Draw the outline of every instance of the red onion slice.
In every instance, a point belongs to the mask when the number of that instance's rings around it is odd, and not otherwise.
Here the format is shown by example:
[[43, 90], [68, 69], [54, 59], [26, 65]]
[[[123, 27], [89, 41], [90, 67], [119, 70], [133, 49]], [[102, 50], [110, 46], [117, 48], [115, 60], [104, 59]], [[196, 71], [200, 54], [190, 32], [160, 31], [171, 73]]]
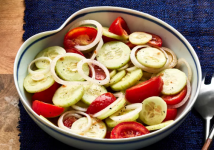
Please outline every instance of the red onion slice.
[[168, 110], [169, 109], [181, 107], [183, 105], [184, 105], [189, 98], [191, 93], [191, 88], [189, 80], [187, 78], [187, 91], [186, 95], [183, 100], [179, 103], [174, 105], [167, 105]]

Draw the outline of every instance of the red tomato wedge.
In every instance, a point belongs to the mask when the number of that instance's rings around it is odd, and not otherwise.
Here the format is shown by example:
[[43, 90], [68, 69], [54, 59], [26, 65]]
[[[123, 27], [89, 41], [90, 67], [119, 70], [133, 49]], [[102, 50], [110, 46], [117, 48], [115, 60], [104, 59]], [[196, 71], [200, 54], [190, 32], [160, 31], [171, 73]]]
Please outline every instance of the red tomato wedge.
[[163, 81], [161, 77], [159, 76], [155, 77], [154, 77], [148, 80], [130, 88], [126, 90], [126, 92], [125, 96], [128, 102], [129, 101], [131, 103], [139, 103], [143, 102], [143, 100], [149, 97], [154, 96], [159, 96], [163, 87]]
[[105, 138], [108, 139], [110, 139], [111, 131], [107, 131], [106, 134]]
[[56, 82], [51, 86], [51, 87], [41, 92], [36, 93], [32, 96], [32, 100], [37, 100], [42, 101], [46, 103], [52, 103], [52, 99], [55, 92], [61, 85]]
[[118, 35], [123, 36], [128, 36], [130, 33], [130, 31], [126, 22], [125, 21], [122, 17], [117, 17], [119, 18], [116, 18], [109, 28], [109, 32], [111, 32]]
[[113, 139], [128, 138], [144, 135], [150, 133], [148, 129], [146, 128], [141, 124], [137, 122], [131, 121], [133, 122], [124, 122], [120, 123], [114, 127], [112, 131], [111, 132], [110, 138]]
[[83, 53], [77, 49], [75, 48], [67, 48], [65, 49], [67, 53], [74, 53], [79, 54], [85, 57]]
[[99, 96], [91, 103], [86, 112], [86, 113], [90, 114], [94, 114], [102, 110], [108, 106], [116, 100], [116, 98], [112, 93], [108, 92], [109, 93], [105, 93]]
[[[93, 66], [95, 71], [95, 79], [98, 80], [104, 80], [106, 77], [106, 75], [104, 71], [103, 72], [103, 68], [102, 70], [99, 66], [94, 65], [96, 66]], [[90, 68], [89, 77], [92, 77], [92, 73]]]
[[183, 100], [186, 95], [187, 91], [187, 86], [185, 86], [181, 92], [175, 95], [163, 95], [162, 98], [168, 105], [174, 105], [179, 103]]
[[64, 42], [63, 43], [65, 48], [72, 48], [76, 45], [78, 45], [82, 46], [87, 45], [93, 42], [96, 37], [97, 33], [97, 30], [95, 28], [87, 27], [78, 27], [76, 28], [75, 28], [71, 30], [66, 34], [64, 38]]
[[162, 45], [162, 38], [160, 36], [150, 33], [147, 33], [152, 35], [152, 40], [151, 40], [147, 43], [152, 46], [156, 46], [161, 47]]
[[170, 120], [175, 120], [175, 119], [177, 115], [177, 109], [167, 109], [166, 118], [162, 121], [164, 122]]
[[70, 116], [66, 118], [63, 120], [64, 127], [65, 126], [69, 128], [71, 127], [73, 123], [77, 120], [77, 118], [73, 116]]
[[64, 109], [63, 107], [59, 107], [51, 104], [46, 103], [36, 100], [34, 102], [33, 100], [32, 109], [39, 115], [41, 115], [47, 118], [56, 117], [60, 115], [62, 112], [63, 114]]

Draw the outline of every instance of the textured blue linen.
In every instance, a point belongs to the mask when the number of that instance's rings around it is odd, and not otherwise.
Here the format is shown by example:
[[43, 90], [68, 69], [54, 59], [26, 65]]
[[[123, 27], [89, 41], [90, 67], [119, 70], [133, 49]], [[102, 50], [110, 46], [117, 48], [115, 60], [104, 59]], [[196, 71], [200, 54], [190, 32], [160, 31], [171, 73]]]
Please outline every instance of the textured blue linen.
[[[44, 31], [56, 29], [72, 14], [80, 9], [92, 6], [116, 6], [134, 9], [150, 14], [165, 21], [176, 29], [182, 34], [184, 35], [194, 48], [200, 60], [203, 72], [208, 71], [210, 75], [206, 82], [210, 82], [211, 73], [214, 73], [214, 33], [214, 4], [213, 0], [185, 0], [181, 1], [173, 0], [154, 0], [150, 1], [142, 0], [25, 0], [26, 7], [24, 20], [26, 21], [24, 28], [25, 32], [22, 39], [26, 40], [31, 36], [37, 33]], [[195, 110], [192, 110], [187, 118], [180, 127], [166, 138], [155, 144], [144, 149], [175, 150], [185, 149], [190, 150], [198, 150], [202, 148], [204, 140], [205, 128], [205, 122]], [[21, 103], [19, 104], [20, 110], [20, 118], [19, 127], [21, 132], [20, 134], [21, 150], [29, 149], [32, 150], [47, 150], [70, 149], [72, 148], [52, 138], [37, 126], [28, 115], [24, 109]], [[214, 145], [210, 148], [214, 150]]]

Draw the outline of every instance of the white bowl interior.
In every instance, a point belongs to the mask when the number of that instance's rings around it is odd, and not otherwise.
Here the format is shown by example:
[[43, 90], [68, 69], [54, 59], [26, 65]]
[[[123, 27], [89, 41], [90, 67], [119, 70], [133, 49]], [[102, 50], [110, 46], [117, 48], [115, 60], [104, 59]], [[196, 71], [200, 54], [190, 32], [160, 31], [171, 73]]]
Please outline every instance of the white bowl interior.
[[[144, 31], [153, 33], [158, 35], [162, 37], [163, 41], [163, 46], [167, 47], [173, 50], [176, 54], [178, 58], [183, 58], [187, 60], [191, 67], [193, 72], [193, 76], [191, 84], [192, 86], [192, 90], [190, 100], [178, 110], [178, 114], [177, 119], [181, 119], [191, 108], [195, 100], [200, 84], [200, 78], [201, 74], [200, 65], [197, 56], [191, 46], [182, 35], [177, 32], [177, 31], [167, 24], [147, 14], [142, 15], [142, 13], [138, 12], [131, 12], [125, 13], [121, 11], [113, 11], [105, 9], [107, 11], [95, 11], [78, 16], [73, 22], [64, 27], [61, 31], [53, 31], [42, 33], [38, 35], [33, 36], [33, 37], [26, 41], [20, 49], [16, 59], [15, 70], [15, 81], [15, 83], [18, 77], [18, 90], [22, 97], [22, 99], [28, 107], [31, 107], [31, 94], [24, 91], [23, 84], [23, 80], [27, 74], [27, 70], [28, 64], [32, 61], [39, 51], [47, 47], [52, 46], [62, 46], [63, 40], [66, 33], [74, 23], [78, 21], [87, 19], [96, 20], [104, 26], [109, 27], [116, 17], [120, 16], [125, 19], [131, 31], [131, 32], [136, 31]], [[187, 73], [186, 67], [183, 67], [182, 70]], [[88, 11], [83, 11], [83, 14]], [[161, 132], [160, 130], [155, 132]]]

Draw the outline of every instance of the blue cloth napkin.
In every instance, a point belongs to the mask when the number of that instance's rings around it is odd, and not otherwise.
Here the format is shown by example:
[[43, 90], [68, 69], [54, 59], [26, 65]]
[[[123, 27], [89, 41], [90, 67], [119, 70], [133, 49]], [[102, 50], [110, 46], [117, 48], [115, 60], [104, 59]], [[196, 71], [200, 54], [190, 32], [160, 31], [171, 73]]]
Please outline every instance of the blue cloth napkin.
[[[174, 0], [154, 0], [150, 1], [144, 0], [45, 0], [25, 0], [26, 7], [24, 20], [25, 20], [24, 28], [25, 32], [22, 39], [26, 40], [31, 36], [37, 33], [44, 31], [56, 29], [72, 14], [80, 9], [92, 6], [116, 6], [134, 9], [150, 14], [166, 22], [183, 34], [192, 45], [196, 52], [200, 60], [203, 72], [208, 70], [209, 74], [209, 78], [207, 78], [206, 83], [209, 83], [211, 78], [211, 73], [214, 73], [214, 4], [213, 0], [184, 0], [180, 1]], [[195, 110], [192, 110], [185, 121], [180, 127], [167, 137], [159, 142], [152, 145], [144, 149], [175, 150], [185, 149], [190, 150], [198, 150], [202, 148], [204, 142], [205, 128], [205, 122]], [[70, 149], [72, 148], [52, 138], [37, 126], [28, 115], [24, 109], [21, 103], [19, 104], [20, 110], [20, 117], [19, 128], [21, 132], [20, 134], [21, 150], [29, 149], [32, 150], [39, 150], [37, 149], [46, 150]], [[210, 148], [214, 150], [214, 145]]]

